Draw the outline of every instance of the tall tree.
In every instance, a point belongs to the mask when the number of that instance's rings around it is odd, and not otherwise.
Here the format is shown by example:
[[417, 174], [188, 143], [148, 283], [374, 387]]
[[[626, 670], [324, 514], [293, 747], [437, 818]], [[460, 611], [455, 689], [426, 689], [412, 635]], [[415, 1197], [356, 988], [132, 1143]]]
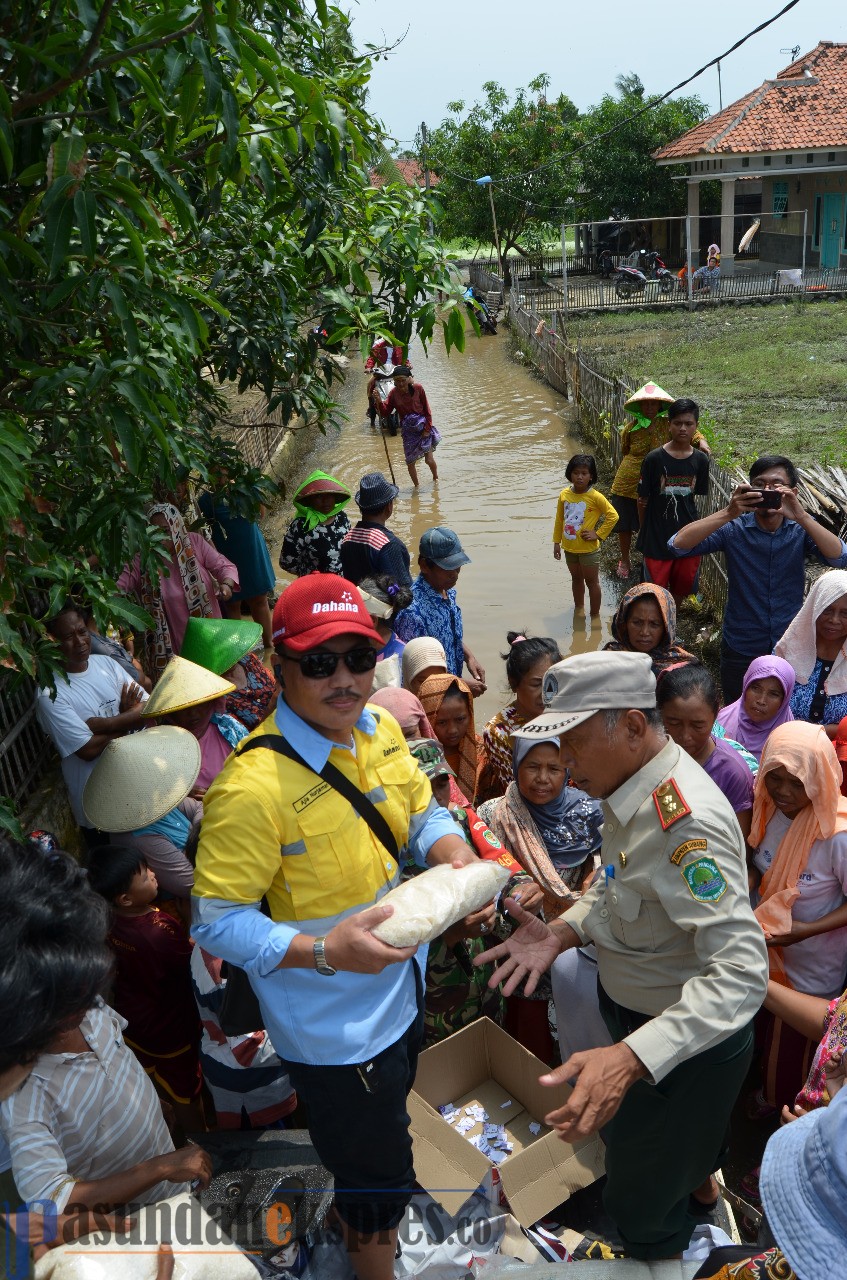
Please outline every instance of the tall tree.
[[[670, 99], [648, 110], [643, 110], [649, 100], [637, 73], [619, 75], [615, 83], [618, 96], [608, 94], [580, 117], [579, 132], [582, 144], [596, 137], [598, 141], [579, 153], [582, 180], [579, 202], [580, 217], [600, 220], [613, 216], [628, 218], [683, 214], [686, 202], [685, 184], [673, 179], [686, 172], [685, 166], [659, 167], [652, 158], [653, 152], [704, 119], [708, 113], [707, 105], [697, 96]], [[614, 131], [607, 137], [601, 137], [610, 130]]]
[[546, 230], [559, 223], [575, 191], [576, 169], [557, 156], [569, 148], [578, 111], [564, 93], [551, 102], [546, 98], [550, 78], [543, 75], [532, 80], [527, 89], [519, 89], [511, 103], [505, 90], [493, 81], [483, 85], [484, 99], [467, 109], [461, 100], [448, 105], [449, 116], [429, 134], [428, 158], [430, 166], [439, 177], [437, 195], [444, 214], [438, 228], [444, 236], [493, 245], [493, 228], [488, 194], [474, 179], [491, 175], [502, 253], [533, 251]]
[[426, 235], [426, 206], [419, 193], [401, 184], [371, 189], [367, 170], [384, 140], [364, 107], [370, 62], [354, 51], [347, 17], [317, 0], [314, 13], [296, 0], [76, 0], [21, 0], [0, 21], [0, 508], [8, 534], [0, 565], [0, 663], [49, 683], [58, 653], [43, 630], [42, 619], [76, 587], [91, 599], [99, 616], [144, 626], [146, 615], [115, 595], [114, 578], [136, 551], [150, 570], [159, 562], [161, 540], [144, 515], [151, 496], [171, 487], [181, 466], [208, 480], [226, 466], [235, 499], [249, 508], [263, 492], [261, 476], [247, 469], [215, 428], [225, 410], [217, 386], [259, 387], [287, 419], [303, 411], [322, 423], [332, 417], [331, 383], [338, 370], [311, 333], [319, 321], [338, 342], [367, 339], [375, 331], [429, 339], [441, 323], [448, 345], [463, 343], [462, 306], [440, 250]]

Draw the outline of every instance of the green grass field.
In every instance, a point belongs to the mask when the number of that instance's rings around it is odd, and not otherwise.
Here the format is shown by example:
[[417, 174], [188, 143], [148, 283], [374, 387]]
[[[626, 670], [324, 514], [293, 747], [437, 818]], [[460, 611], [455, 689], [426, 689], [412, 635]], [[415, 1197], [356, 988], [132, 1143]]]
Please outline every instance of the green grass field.
[[821, 302], [739, 308], [719, 307], [709, 311], [607, 315], [572, 320], [567, 328], [570, 340], [578, 339], [585, 356], [596, 353], [601, 363], [639, 386], [651, 377], [672, 394], [691, 396], [701, 404], [708, 435], [714, 436], [717, 456], [722, 463], [745, 463], [764, 451], [785, 452], [799, 462], [815, 460], [843, 464], [847, 451], [847, 302]]

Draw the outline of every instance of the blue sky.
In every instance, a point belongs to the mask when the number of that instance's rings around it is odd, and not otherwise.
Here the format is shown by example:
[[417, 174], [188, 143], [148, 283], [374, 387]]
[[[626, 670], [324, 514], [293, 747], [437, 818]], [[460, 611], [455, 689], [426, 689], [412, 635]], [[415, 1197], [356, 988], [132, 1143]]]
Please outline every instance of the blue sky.
[[[511, 92], [542, 71], [551, 76], [551, 95], [563, 91], [583, 110], [613, 90], [616, 75], [636, 71], [650, 94], [662, 93], [784, 6], [784, 0], [757, 0], [744, 6], [729, 0], [713, 0], [706, 6], [671, 5], [650, 0], [634, 6], [630, 0], [606, 0], [596, 7], [557, 0], [356, 0], [350, 5], [357, 44], [391, 44], [409, 30], [401, 46], [373, 68], [370, 99], [372, 110], [401, 143], [413, 139], [421, 120], [433, 128], [445, 116], [447, 103], [458, 98], [472, 104], [486, 80], [496, 80]], [[756, 35], [721, 65], [724, 107], [777, 72], [791, 60], [779, 50], [799, 44], [805, 53], [821, 40], [847, 41], [847, 7], [820, 0], [803, 0], [770, 28]], [[713, 68], [683, 92], [699, 94], [714, 112], [718, 109], [717, 73]]]

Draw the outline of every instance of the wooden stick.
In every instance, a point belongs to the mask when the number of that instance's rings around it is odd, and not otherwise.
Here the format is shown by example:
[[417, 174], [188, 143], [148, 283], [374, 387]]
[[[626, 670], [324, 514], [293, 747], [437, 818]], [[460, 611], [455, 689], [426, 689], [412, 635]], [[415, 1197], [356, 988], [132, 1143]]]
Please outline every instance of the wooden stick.
[[381, 429], [381, 433], [383, 441], [387, 460], [391, 477], [392, 483], [396, 485], [396, 480], [388, 448], [386, 435], [385, 431]]

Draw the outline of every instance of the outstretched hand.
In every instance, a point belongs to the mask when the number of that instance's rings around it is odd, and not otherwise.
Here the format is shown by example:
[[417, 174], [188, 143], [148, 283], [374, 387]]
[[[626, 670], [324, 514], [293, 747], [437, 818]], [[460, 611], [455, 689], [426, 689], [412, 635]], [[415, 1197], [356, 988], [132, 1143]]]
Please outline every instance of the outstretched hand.
[[546, 1115], [545, 1123], [555, 1128], [562, 1139], [570, 1142], [590, 1135], [603, 1127], [616, 1113], [626, 1092], [633, 1083], [647, 1074], [646, 1068], [625, 1042], [573, 1054], [562, 1066], [539, 1078], [542, 1085], [553, 1086], [574, 1080], [574, 1086], [567, 1103]]
[[542, 920], [526, 911], [514, 899], [510, 898], [504, 903], [508, 913], [520, 926], [510, 938], [473, 960], [475, 965], [496, 963], [488, 984], [492, 989], [502, 983], [505, 997], [512, 994], [525, 979], [524, 995], [531, 996], [541, 977], [550, 967], [561, 951], [561, 941]]

